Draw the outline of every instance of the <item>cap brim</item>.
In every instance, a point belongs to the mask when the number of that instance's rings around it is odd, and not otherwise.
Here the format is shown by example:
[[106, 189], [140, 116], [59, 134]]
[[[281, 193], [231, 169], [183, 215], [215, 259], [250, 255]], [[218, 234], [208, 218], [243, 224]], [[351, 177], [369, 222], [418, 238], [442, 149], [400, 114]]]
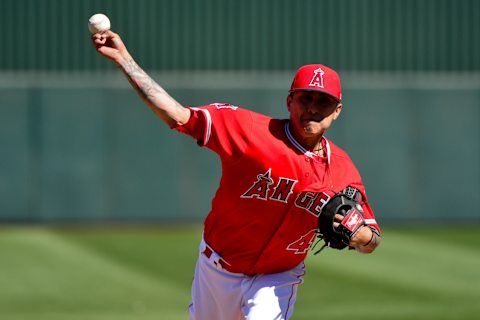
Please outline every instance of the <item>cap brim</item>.
[[290, 93], [298, 91], [312, 91], [321, 92], [326, 94], [331, 97], [338, 102], [342, 101], [341, 100], [337, 98], [337, 97], [326, 91], [318, 89], [306, 88], [295, 88], [297, 89], [289, 90]]

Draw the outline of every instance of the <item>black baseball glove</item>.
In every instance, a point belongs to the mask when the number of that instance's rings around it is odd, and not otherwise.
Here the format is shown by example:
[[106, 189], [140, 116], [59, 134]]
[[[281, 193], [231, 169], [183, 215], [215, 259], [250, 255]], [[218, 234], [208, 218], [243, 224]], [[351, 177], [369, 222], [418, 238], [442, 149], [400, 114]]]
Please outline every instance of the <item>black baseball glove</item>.
[[[318, 253], [327, 246], [339, 250], [343, 249], [349, 245], [350, 241], [365, 223], [362, 210], [360, 204], [345, 193], [338, 193], [329, 200], [323, 207], [318, 219], [318, 237], [324, 241], [324, 246], [314, 254]], [[340, 223], [336, 222], [337, 226], [334, 225], [336, 214], [342, 215], [344, 218]]]

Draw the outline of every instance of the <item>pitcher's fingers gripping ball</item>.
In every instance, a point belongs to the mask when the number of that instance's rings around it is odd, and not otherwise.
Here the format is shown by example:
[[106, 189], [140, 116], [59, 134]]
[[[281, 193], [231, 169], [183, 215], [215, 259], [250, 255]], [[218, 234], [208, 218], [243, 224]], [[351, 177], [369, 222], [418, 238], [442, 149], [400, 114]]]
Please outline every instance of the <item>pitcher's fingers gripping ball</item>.
[[98, 13], [93, 15], [89, 18], [88, 25], [89, 30], [92, 34], [106, 32], [104, 31], [110, 30], [111, 26], [111, 24], [109, 18], [105, 15], [101, 13]]
[[89, 30], [92, 34], [92, 43], [94, 47], [100, 54], [109, 59], [116, 62], [123, 59], [131, 58], [124, 44], [119, 35], [110, 30], [111, 26], [110, 20], [106, 15], [99, 13], [89, 17], [88, 26]]

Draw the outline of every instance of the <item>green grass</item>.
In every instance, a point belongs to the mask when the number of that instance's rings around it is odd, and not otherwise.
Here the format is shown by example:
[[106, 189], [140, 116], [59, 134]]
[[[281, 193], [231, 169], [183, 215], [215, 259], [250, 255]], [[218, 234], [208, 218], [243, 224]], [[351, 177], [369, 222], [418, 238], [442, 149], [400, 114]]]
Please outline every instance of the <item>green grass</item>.
[[[200, 227], [103, 228], [2, 227], [0, 231], [0, 320], [73, 320], [188, 319], [187, 307], [190, 299], [190, 287], [201, 231]], [[352, 252], [327, 249], [317, 256], [308, 256], [305, 283], [300, 287], [293, 320], [320, 319], [476, 319], [480, 313], [480, 228], [459, 229], [432, 228], [427, 230], [413, 229], [398, 229], [384, 230], [384, 239], [380, 248], [372, 255], [363, 255]]]

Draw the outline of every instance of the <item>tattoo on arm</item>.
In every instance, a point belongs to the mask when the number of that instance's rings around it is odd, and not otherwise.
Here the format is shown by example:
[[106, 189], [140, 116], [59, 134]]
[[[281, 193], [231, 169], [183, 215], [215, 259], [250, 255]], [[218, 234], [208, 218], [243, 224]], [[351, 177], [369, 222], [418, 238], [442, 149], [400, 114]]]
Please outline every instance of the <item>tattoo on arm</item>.
[[152, 99], [159, 98], [168, 98], [172, 102], [181, 107], [181, 105], [176, 101], [160, 86], [143, 70], [139, 67], [137, 63], [131, 58], [125, 60], [122, 64], [123, 70], [126, 75], [128, 80], [140, 96], [145, 102], [151, 106], [153, 103]]

